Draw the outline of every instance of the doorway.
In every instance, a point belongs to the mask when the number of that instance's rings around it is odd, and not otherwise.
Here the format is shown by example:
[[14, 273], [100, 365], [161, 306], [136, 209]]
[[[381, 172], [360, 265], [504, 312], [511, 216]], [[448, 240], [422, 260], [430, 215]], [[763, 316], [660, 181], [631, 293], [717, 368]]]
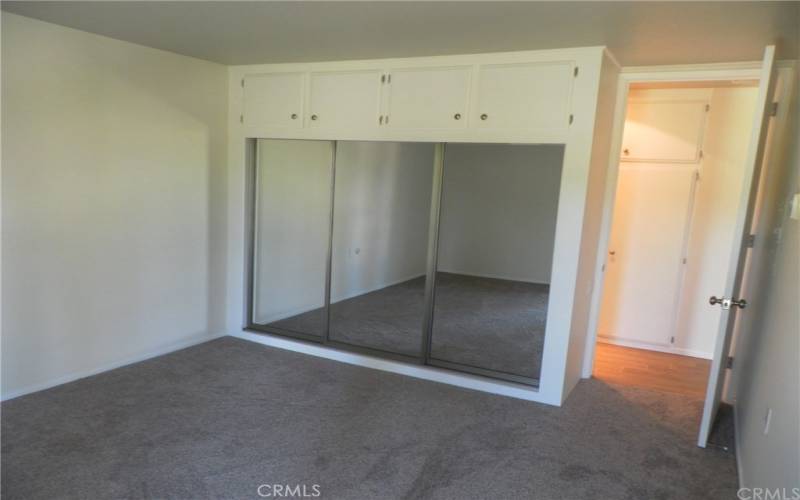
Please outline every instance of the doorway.
[[716, 338], [722, 319], [717, 309], [709, 306], [708, 299], [724, 289], [733, 257], [729, 250], [737, 245], [737, 223], [745, 182], [749, 144], [758, 97], [758, 82], [754, 80], [685, 83], [631, 84], [628, 93], [623, 137], [597, 328], [594, 376], [610, 383], [681, 394], [698, 400], [705, 397]]

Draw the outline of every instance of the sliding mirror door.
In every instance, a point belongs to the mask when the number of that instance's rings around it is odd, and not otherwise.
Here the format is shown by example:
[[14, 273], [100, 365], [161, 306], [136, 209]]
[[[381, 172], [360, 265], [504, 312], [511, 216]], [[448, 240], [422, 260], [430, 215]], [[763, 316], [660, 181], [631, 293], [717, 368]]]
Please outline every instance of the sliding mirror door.
[[537, 384], [540, 374], [549, 293], [557, 211], [564, 147], [554, 145], [516, 145], [448, 144], [444, 158], [434, 302], [429, 362], [436, 365], [533, 384]]
[[365, 142], [338, 141], [336, 151], [329, 341], [347, 346], [375, 349], [383, 352], [418, 357], [421, 352], [425, 299], [424, 294], [433, 174], [433, 145], [421, 143]]
[[252, 312], [252, 326], [265, 326], [277, 331], [300, 337], [324, 338], [326, 327], [326, 295], [330, 229], [331, 191], [334, 145], [327, 141], [285, 140], [262, 139], [257, 141], [256, 164], [254, 225]]

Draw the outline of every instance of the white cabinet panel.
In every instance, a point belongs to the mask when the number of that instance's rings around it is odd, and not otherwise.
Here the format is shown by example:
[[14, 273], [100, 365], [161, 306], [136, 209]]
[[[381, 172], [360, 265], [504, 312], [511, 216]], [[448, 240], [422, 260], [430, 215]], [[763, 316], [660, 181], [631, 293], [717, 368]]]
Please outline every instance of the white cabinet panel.
[[574, 78], [572, 62], [548, 62], [514, 64], [482, 65], [479, 70], [478, 92], [476, 106], [472, 113], [472, 118], [477, 127], [483, 129], [511, 129], [526, 130], [549, 129], [565, 129], [569, 123], [570, 102]]
[[388, 127], [398, 129], [460, 129], [466, 126], [468, 114], [468, 104], [471, 67], [408, 68], [390, 70], [390, 81], [387, 85], [387, 107]]
[[646, 101], [632, 101], [628, 103], [623, 140], [623, 160], [648, 162], [693, 162], [698, 161], [706, 114], [706, 102], [700, 101], [679, 102], [675, 101]]
[[378, 126], [380, 112], [381, 70], [365, 70], [361, 71], [311, 72], [310, 81], [310, 96], [308, 126], [312, 128], [349, 130], [374, 128]]
[[302, 124], [304, 84], [304, 72], [278, 73], [247, 76], [244, 80], [243, 101], [243, 122], [246, 127], [266, 127], [301, 128]]

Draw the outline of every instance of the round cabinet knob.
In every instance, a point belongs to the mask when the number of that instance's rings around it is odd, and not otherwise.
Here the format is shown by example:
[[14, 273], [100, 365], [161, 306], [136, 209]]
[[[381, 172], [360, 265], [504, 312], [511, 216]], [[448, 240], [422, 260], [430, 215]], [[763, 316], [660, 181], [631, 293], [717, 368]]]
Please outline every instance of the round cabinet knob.
[[318, 117], [316, 114], [312, 114], [311, 116], [311, 120], [314, 121], [315, 121], [319, 118]]
[[480, 117], [480, 119], [485, 121], [486, 120], [488, 119], [488, 115], [486, 114], [481, 114]]
[[296, 113], [292, 113], [294, 114], [291, 114], [291, 119], [294, 120], [298, 118], [298, 115]]
[[460, 113], [456, 113], [454, 116], [455, 121], [456, 120], [460, 120], [461, 119], [461, 115]]
[[626, 148], [623, 150], [623, 154], [626, 156], [630, 155], [630, 152], [628, 148]]

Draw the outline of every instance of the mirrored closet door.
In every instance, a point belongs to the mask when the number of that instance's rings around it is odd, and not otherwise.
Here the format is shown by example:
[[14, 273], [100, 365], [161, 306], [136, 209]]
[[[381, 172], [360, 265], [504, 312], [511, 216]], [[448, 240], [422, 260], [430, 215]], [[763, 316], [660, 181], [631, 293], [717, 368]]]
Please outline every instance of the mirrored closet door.
[[417, 357], [421, 354], [424, 311], [424, 295], [433, 173], [433, 144], [422, 143], [338, 141], [336, 151], [329, 341], [376, 350]]
[[328, 141], [286, 140], [260, 139], [256, 145], [255, 185], [254, 196], [252, 321], [254, 325], [268, 327], [278, 332], [304, 337], [324, 338], [326, 329], [326, 313], [327, 265], [328, 261], [334, 144]]
[[430, 357], [433, 364], [532, 384], [539, 380], [545, 332], [563, 154], [563, 147], [551, 145], [447, 144], [444, 157]]

